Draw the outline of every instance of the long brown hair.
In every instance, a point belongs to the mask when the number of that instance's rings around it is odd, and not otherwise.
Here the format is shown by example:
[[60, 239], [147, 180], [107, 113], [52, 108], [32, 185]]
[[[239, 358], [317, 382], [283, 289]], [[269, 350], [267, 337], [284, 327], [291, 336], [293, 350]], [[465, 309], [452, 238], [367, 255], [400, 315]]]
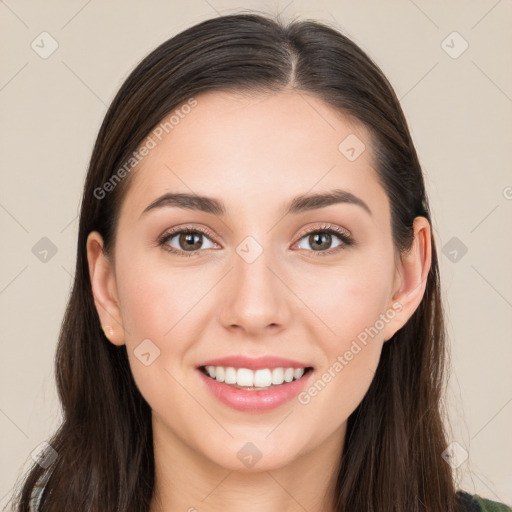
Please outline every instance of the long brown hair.
[[[74, 284], [60, 332], [55, 362], [58, 391], [63, 410], [63, 422], [49, 442], [58, 458], [46, 469], [34, 463], [16, 497], [18, 511], [28, 511], [29, 498], [38, 479], [47, 482], [40, 509], [45, 512], [80, 511], [148, 511], [154, 488], [154, 461], [150, 407], [140, 394], [132, 376], [125, 347], [114, 346], [103, 334], [92, 296], [86, 250], [87, 235], [95, 229], [103, 236], [106, 254], [112, 254], [119, 211], [133, 172], [120, 170], [162, 119], [203, 91], [224, 90], [273, 93], [289, 88], [317, 96], [334, 108], [361, 121], [371, 132], [379, 180], [390, 201], [393, 244], [398, 252], [409, 249], [413, 239], [412, 222], [417, 215], [432, 221], [422, 172], [402, 109], [393, 89], [379, 68], [355, 43], [335, 29], [316, 21], [283, 22], [260, 14], [242, 13], [205, 20], [164, 42], [139, 63], [124, 82], [108, 110], [97, 137], [91, 158], [82, 198]], [[348, 420], [343, 456], [339, 464], [335, 493], [336, 511], [403, 511], [454, 512], [457, 508], [454, 482], [450, 466], [441, 456], [447, 446], [441, 407], [447, 354], [436, 246], [432, 235], [432, 259], [423, 300], [408, 322], [383, 347], [378, 368], [367, 394]], [[104, 185], [115, 175], [124, 177], [112, 184], [107, 193]]]

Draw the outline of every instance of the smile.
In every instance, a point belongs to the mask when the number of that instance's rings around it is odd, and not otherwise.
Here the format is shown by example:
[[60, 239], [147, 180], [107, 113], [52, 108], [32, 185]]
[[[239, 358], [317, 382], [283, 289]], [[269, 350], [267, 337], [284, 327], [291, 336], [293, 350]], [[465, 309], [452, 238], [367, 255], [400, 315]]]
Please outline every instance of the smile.
[[222, 403], [233, 409], [246, 412], [259, 412], [274, 409], [290, 401], [302, 391], [313, 374], [313, 367], [297, 368], [285, 367], [271, 368], [264, 368], [253, 370], [242, 368], [211, 366], [202, 366], [197, 369], [200, 377], [209, 392]]
[[261, 389], [268, 389], [274, 386], [300, 379], [308, 368], [295, 368], [289, 367], [265, 368], [254, 370], [246, 368], [239, 368], [208, 365], [200, 368], [209, 376], [217, 381], [232, 386], [236, 388], [256, 390]]

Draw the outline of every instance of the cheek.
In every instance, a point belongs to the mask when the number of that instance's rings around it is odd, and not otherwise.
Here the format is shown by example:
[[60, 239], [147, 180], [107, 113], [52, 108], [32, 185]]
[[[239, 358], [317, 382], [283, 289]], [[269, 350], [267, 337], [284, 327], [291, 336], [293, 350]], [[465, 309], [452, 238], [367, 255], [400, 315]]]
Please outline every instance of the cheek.
[[139, 390], [154, 411], [161, 412], [166, 411], [169, 405], [189, 400], [188, 396], [177, 382], [182, 382], [180, 365], [187, 351], [189, 342], [184, 332], [190, 336], [194, 307], [204, 293], [204, 286], [190, 276], [190, 272], [186, 277], [183, 272], [156, 264], [145, 265], [132, 254], [132, 257], [119, 264], [119, 296], [125, 333], [125, 341], [132, 373]]
[[348, 341], [357, 339], [363, 343], [371, 331], [371, 338], [380, 339], [383, 326], [379, 320], [380, 315], [384, 313], [387, 306], [387, 302], [385, 294], [378, 287], [374, 282], [363, 283], [359, 281], [346, 283], [337, 297], [338, 307], [336, 316], [334, 316], [335, 311], [332, 312], [334, 325], [333, 329], [336, 333], [337, 337], [341, 337], [343, 348], [348, 348]]
[[[198, 266], [196, 270], [183, 267], [173, 267], [164, 257], [150, 258], [141, 251], [139, 256], [134, 250], [129, 258], [119, 259], [117, 272], [119, 296], [125, 333], [125, 341], [134, 377], [144, 395], [156, 396], [164, 389], [169, 389], [169, 381], [173, 382], [172, 375], [181, 374], [183, 367], [189, 364], [187, 354], [193, 341], [200, 338], [202, 327], [200, 315], [206, 300], [205, 296], [215, 283], [214, 279]], [[145, 361], [155, 361], [146, 366], [140, 356], [149, 352], [150, 356], [145, 356]], [[151, 391], [152, 387], [157, 389], [161, 388], [156, 394]]]
[[128, 331], [127, 340], [132, 343], [141, 337], [154, 339], [156, 344], [164, 343], [170, 336], [171, 331], [182, 322], [187, 322], [188, 316], [198, 302], [208, 289], [208, 279], [201, 276], [201, 270], [194, 271], [184, 268], [174, 268], [169, 264], [159, 260], [148, 265], [149, 257], [146, 262], [142, 256], [139, 260], [134, 257], [120, 264], [119, 279], [119, 293], [124, 325]]
[[348, 419], [364, 398], [373, 379], [379, 362], [383, 344], [382, 329], [385, 324], [379, 319], [385, 305], [384, 294], [372, 282], [354, 278], [354, 280], [346, 280], [323, 301], [323, 309], [319, 309], [323, 322], [330, 327], [328, 331], [323, 324], [316, 329], [316, 338], [321, 345], [324, 359], [315, 379], [299, 398], [299, 402], [305, 407], [304, 412], [328, 433], [333, 432]]
[[317, 315], [307, 315], [314, 320], [308, 323], [313, 332], [313, 339], [317, 339], [325, 356], [318, 374], [320, 381], [312, 392], [323, 396], [317, 402], [336, 404], [337, 420], [346, 419], [362, 400], [373, 378], [378, 365], [383, 344], [384, 327], [394, 316], [395, 310], [387, 311], [391, 286], [393, 263], [392, 259], [374, 258], [359, 258], [357, 264], [340, 267], [339, 272], [330, 272], [329, 279], [316, 279], [316, 287], [312, 281], [304, 288], [302, 293], [307, 293], [308, 305]]
[[352, 414], [364, 397], [374, 377], [379, 361], [383, 344], [383, 328], [393, 315], [386, 316], [389, 299], [390, 284], [393, 274], [393, 259], [375, 258], [371, 256], [367, 258], [361, 257], [356, 264], [343, 267], [320, 287], [312, 288], [315, 292], [308, 295], [313, 301], [311, 308], [318, 312], [323, 322], [316, 322], [315, 336], [321, 343], [325, 358], [316, 379], [299, 400], [312, 417], [321, 417], [326, 431], [333, 431]]
[[331, 272], [322, 279], [317, 279], [308, 283], [301, 293], [308, 299], [307, 303], [312, 312], [316, 313], [318, 328], [316, 338], [329, 341], [326, 352], [331, 353], [335, 350], [344, 350], [350, 345], [350, 341], [358, 337], [364, 340], [364, 333], [370, 328], [374, 338], [380, 338], [371, 327], [376, 326], [377, 330], [382, 331], [383, 326], [379, 319], [381, 314], [385, 313], [389, 303], [389, 294], [391, 279], [391, 272], [381, 264], [376, 264], [372, 267], [365, 267], [349, 266], [341, 268], [338, 272]]

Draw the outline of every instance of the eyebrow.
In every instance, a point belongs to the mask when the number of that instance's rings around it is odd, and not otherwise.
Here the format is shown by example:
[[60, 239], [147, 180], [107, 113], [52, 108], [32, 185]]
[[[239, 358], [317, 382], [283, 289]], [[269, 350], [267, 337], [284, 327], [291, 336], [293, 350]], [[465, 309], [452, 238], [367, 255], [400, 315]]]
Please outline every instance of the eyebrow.
[[[304, 194], [294, 197], [289, 203], [285, 204], [283, 216], [290, 214], [297, 214], [326, 207], [331, 205], [343, 203], [356, 205], [360, 207], [364, 210], [371, 216], [373, 215], [369, 207], [362, 199], [347, 191], [340, 189], [335, 189], [327, 192], [311, 194]], [[140, 217], [152, 210], [164, 207], [177, 207], [183, 209], [199, 211], [216, 215], [221, 216], [225, 215], [227, 210], [221, 200], [210, 197], [184, 193], [166, 193], [155, 200], [145, 208]]]

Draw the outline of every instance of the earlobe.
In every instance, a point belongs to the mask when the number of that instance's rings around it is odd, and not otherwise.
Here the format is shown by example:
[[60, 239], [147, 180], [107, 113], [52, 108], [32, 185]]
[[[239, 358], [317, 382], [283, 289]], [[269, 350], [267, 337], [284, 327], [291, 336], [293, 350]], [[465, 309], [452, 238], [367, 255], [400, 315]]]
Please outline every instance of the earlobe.
[[88, 234], [87, 243], [87, 255], [90, 279], [95, 306], [105, 335], [110, 342], [116, 345], [122, 345], [125, 343], [124, 336], [124, 331], [121, 313], [117, 296], [117, 291], [114, 272], [112, 264], [105, 255], [103, 249], [103, 240], [101, 235], [96, 230]]
[[399, 285], [392, 295], [390, 306], [396, 311], [400, 310], [386, 326], [384, 339], [388, 340], [404, 325], [417, 309], [423, 298], [431, 265], [431, 229], [429, 221], [424, 217], [416, 217], [413, 224], [414, 240], [410, 250], [402, 255], [397, 270], [395, 280]]

